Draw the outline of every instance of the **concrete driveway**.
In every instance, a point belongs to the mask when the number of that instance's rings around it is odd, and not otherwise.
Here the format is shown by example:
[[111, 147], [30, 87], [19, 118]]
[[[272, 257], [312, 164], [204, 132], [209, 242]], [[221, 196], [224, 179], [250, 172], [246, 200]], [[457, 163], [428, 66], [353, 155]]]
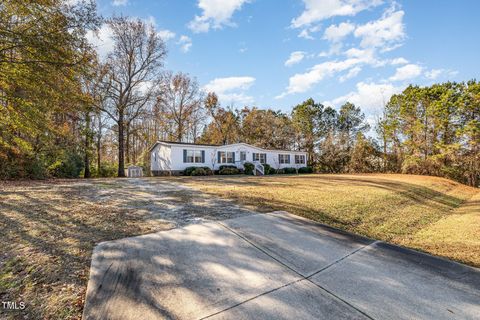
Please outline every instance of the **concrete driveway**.
[[480, 319], [480, 270], [428, 255], [345, 233], [286, 213], [278, 213], [249, 215], [222, 221], [202, 223], [142, 236], [101, 243], [94, 250], [84, 312], [84, 319]]

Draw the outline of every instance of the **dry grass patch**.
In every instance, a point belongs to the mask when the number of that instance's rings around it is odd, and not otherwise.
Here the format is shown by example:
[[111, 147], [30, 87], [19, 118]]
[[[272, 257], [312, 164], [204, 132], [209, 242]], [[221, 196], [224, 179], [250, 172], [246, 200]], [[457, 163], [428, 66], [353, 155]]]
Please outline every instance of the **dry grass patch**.
[[223, 201], [200, 192], [182, 187], [168, 179], [111, 179], [48, 181], [0, 182], [0, 239], [2, 246], [0, 254], [0, 300], [5, 301], [26, 302], [26, 309], [19, 312], [10, 312], [0, 309], [0, 319], [81, 319], [85, 293], [88, 280], [91, 255], [94, 246], [100, 242], [153, 232], [207, 220], [225, 219], [251, 213], [246, 210], [236, 207], [229, 201]]
[[85, 184], [78, 182], [57, 182], [16, 182], [0, 184], [0, 222], [2, 250], [0, 258], [0, 297], [2, 301], [26, 302], [26, 310], [19, 312], [8, 312], [0, 309], [0, 318], [45, 319], [80, 319], [83, 307], [86, 286], [88, 279], [91, 254], [94, 246], [98, 242], [151, 232], [168, 226], [150, 223], [138, 216], [134, 210], [118, 203], [117, 199], [100, 200], [95, 198], [99, 189], [116, 187], [100, 184]]
[[260, 211], [283, 210], [348, 231], [389, 242], [422, 250], [430, 253], [447, 257], [476, 266], [480, 266], [479, 250], [480, 245], [479, 226], [480, 213], [478, 201], [479, 190], [445, 179], [425, 176], [372, 174], [370, 175], [303, 175], [299, 176], [229, 177], [175, 178], [199, 190], [222, 197], [233, 199], [241, 204], [251, 206]]

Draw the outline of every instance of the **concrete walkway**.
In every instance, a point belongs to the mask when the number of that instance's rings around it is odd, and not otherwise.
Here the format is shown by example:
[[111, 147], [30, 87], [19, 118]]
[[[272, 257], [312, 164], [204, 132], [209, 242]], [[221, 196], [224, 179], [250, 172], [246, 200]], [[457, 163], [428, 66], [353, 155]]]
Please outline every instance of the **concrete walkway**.
[[93, 255], [83, 319], [396, 319], [480, 319], [480, 270], [420, 253], [338, 231], [286, 213], [280, 213], [252, 215], [216, 222], [203, 223], [153, 234], [101, 243], [96, 248]]

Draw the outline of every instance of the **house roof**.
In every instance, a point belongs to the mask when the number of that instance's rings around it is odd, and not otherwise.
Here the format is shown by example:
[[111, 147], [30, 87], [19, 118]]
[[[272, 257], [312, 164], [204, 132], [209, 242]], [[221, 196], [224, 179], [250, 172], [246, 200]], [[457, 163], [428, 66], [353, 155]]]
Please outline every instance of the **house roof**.
[[161, 143], [165, 144], [174, 145], [184, 145], [201, 146], [218, 147], [223, 145], [211, 144], [203, 144], [184, 142], [180, 142], [161, 140], [156, 141], [149, 150], [151, 152], [157, 145]]
[[150, 152], [159, 144], [176, 145], [185, 145], [196, 146], [217, 147], [223, 147], [239, 145], [243, 145], [247, 146], [252, 147], [259, 150], [274, 152], [282, 152], [301, 153], [305, 153], [304, 151], [282, 150], [266, 149], [252, 145], [243, 142], [230, 144], [223, 145], [213, 144], [202, 144], [183, 142], [178, 142], [159, 140], [149, 149], [149, 153]]

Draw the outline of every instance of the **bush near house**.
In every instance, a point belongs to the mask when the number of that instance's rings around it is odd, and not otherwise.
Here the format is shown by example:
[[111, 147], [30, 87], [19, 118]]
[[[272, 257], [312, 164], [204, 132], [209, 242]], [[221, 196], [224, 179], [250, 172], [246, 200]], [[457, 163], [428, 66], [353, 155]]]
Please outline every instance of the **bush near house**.
[[185, 174], [183, 175], [190, 176], [191, 176], [193, 171], [197, 169], [197, 167], [194, 167], [193, 166], [185, 168], [183, 172]]
[[213, 173], [213, 171], [208, 167], [197, 167], [191, 166], [193, 167], [188, 167], [183, 171], [184, 175], [189, 176], [203, 176], [212, 175]]
[[297, 169], [292, 167], [285, 167], [287, 168], [280, 169], [278, 172], [278, 173], [283, 174], [293, 174], [297, 173]]
[[219, 170], [230, 168], [228, 169], [237, 169], [237, 167], [233, 165], [221, 165], [220, 167], [219, 165]]
[[308, 174], [313, 173], [313, 168], [309, 166], [305, 167], [302, 167], [298, 169], [298, 173], [301, 174]]
[[244, 168], [244, 173], [247, 175], [253, 175], [253, 173], [255, 165], [253, 163], [247, 162], [243, 164]]
[[235, 167], [228, 166], [224, 166], [226, 167], [220, 169], [219, 172], [220, 175], [232, 175], [239, 174], [240, 172], [240, 170]]
[[275, 169], [274, 169], [268, 164], [263, 164], [264, 168], [264, 174], [267, 175], [273, 174], [275, 173]]
[[194, 176], [205, 176], [207, 175], [207, 171], [203, 168], [197, 168], [191, 172], [191, 175]]

